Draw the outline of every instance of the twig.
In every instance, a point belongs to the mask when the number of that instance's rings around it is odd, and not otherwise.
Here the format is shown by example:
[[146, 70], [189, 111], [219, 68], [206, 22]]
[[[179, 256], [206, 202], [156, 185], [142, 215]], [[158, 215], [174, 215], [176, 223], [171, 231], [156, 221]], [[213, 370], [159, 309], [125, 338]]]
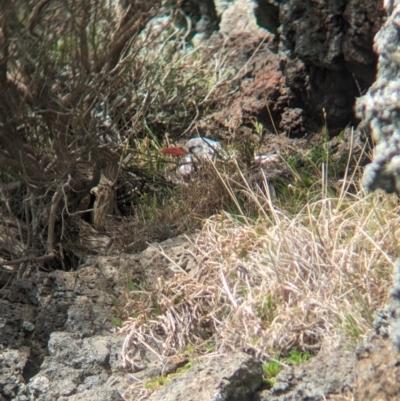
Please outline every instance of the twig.
[[13, 265], [29, 262], [42, 262], [47, 261], [53, 259], [55, 255], [53, 254], [47, 254], [49, 255], [35, 256], [29, 256], [17, 259], [12, 260], [8, 260], [0, 259], [0, 266]]
[[52, 201], [50, 212], [48, 231], [47, 242], [47, 246], [46, 244], [48, 254], [53, 256], [54, 232], [56, 220], [56, 213], [58, 209], [61, 198], [62, 190], [60, 186], [56, 191], [53, 196]]
[[237, 302], [236, 301], [233, 297], [228, 285], [228, 284], [224, 275], [221, 269], [220, 276], [221, 274], [221, 278], [223, 285], [223, 286], [228, 297], [234, 307], [237, 308], [238, 306]]
[[51, 0], [42, 0], [35, 6], [28, 21], [27, 26], [28, 31], [33, 35], [38, 36], [32, 32], [32, 31], [38, 20], [40, 14], [43, 9]]

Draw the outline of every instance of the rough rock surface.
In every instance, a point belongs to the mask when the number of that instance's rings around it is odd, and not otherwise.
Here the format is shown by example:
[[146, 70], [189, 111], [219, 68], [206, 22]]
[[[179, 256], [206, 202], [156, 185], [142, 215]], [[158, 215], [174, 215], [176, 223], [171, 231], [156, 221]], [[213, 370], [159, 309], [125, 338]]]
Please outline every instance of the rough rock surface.
[[120, 393], [125, 389], [112, 387], [114, 379], [112, 372], [121, 371], [123, 367], [120, 359], [121, 342], [116, 337], [104, 335], [92, 336], [88, 338], [83, 338], [78, 334], [72, 334], [64, 332], [53, 332], [48, 343], [49, 355], [45, 357], [38, 374], [33, 377], [27, 386], [27, 391], [31, 398], [44, 401], [50, 398], [59, 399], [65, 399], [80, 392], [83, 399], [97, 399], [89, 396], [95, 390], [104, 394], [104, 398], [119, 400], [123, 399]]
[[383, 9], [377, 1], [338, 0], [334, 1], [294, 0], [280, 1], [279, 17], [280, 21], [279, 50], [285, 56], [282, 60], [286, 83], [295, 94], [296, 98], [308, 117], [316, 120], [316, 113], [323, 117], [321, 108], [325, 108], [327, 124], [331, 128], [343, 127], [354, 120], [353, 108], [356, 97], [374, 81], [375, 73], [376, 57], [372, 50], [372, 40], [382, 23]]
[[[28, 278], [15, 281], [0, 302], [0, 357], [3, 362], [0, 368], [0, 393], [8, 399], [28, 399], [47, 400], [70, 396], [75, 393], [85, 391], [95, 386], [105, 385], [113, 370], [118, 371], [122, 366], [115, 362], [111, 355], [120, 355], [113, 349], [118, 347], [119, 339], [110, 333], [111, 328], [112, 302], [110, 294], [118, 294], [117, 287], [124, 270], [115, 269], [111, 274], [110, 267], [103, 265], [104, 269], [94, 266], [84, 266], [77, 272], [54, 271], [50, 273], [38, 272]], [[107, 274], [115, 276], [115, 281], [108, 279]]]
[[364, 186], [369, 190], [382, 189], [390, 193], [400, 193], [400, 122], [399, 118], [400, 108], [399, 102], [400, 80], [400, 64], [399, 60], [400, 54], [398, 50], [400, 43], [400, 1], [386, 2], [394, 5], [390, 9], [391, 13], [385, 24], [376, 36], [374, 48], [379, 57], [377, 80], [371, 87], [366, 95], [357, 101], [357, 111], [362, 120], [361, 127], [372, 135], [377, 144], [375, 148], [373, 162], [366, 168], [364, 176]]
[[338, 350], [334, 352], [320, 354], [306, 363], [298, 366], [293, 366], [286, 368], [278, 375], [276, 383], [271, 390], [261, 392], [254, 401], [295, 401], [299, 400], [318, 401], [324, 400], [329, 396], [341, 396], [352, 390], [354, 385], [354, 369], [356, 361], [353, 353]]
[[[125, 392], [132, 383], [130, 374], [134, 371], [136, 380], [144, 380], [174, 371], [178, 363], [167, 363], [156, 358], [154, 354], [145, 349], [132, 356], [130, 365], [124, 365], [121, 355], [124, 338], [115, 334], [111, 319], [116, 313], [112, 306], [121, 293], [128, 290], [128, 278], [137, 285], [144, 283], [151, 288], [160, 276], [167, 278], [174, 274], [174, 263], [191, 268], [193, 262], [185, 251], [192, 244], [185, 238], [179, 237], [165, 242], [155, 247], [150, 247], [138, 255], [122, 254], [118, 256], [87, 256], [77, 271], [37, 272], [23, 279], [17, 280], [3, 292], [3, 297], [0, 301], [0, 399], [21, 401], [34, 400], [40, 401], [55, 400], [61, 401], [80, 400], [122, 400]], [[160, 247], [169, 255], [169, 261], [159, 252]]]
[[[391, 293], [391, 299], [389, 307], [390, 322], [390, 335], [392, 339], [394, 345], [397, 349], [398, 352], [400, 352], [400, 258], [396, 262], [396, 268], [394, 274], [394, 284]], [[383, 333], [385, 339], [389, 334], [386, 329]], [[382, 325], [378, 328], [382, 331], [381, 326], [386, 327]]]
[[355, 400], [388, 400], [392, 401], [400, 399], [400, 291], [400, 258], [396, 263], [396, 268], [393, 277], [394, 284], [392, 289], [390, 302], [386, 309], [379, 312], [376, 316], [374, 324], [375, 334], [360, 343], [356, 351], [357, 361], [355, 368], [354, 393]]
[[249, 124], [255, 116], [271, 134], [279, 131], [297, 137], [318, 130], [326, 124], [333, 135], [350, 124], [358, 124], [353, 110], [356, 98], [372, 84], [375, 78], [377, 57], [372, 48], [374, 36], [382, 25], [385, 14], [381, 3], [374, 0], [325, 0], [321, 1], [311, 0], [253, 0], [225, 2], [216, 0], [216, 8], [221, 14], [219, 33], [226, 48], [232, 51], [229, 63], [239, 69], [242, 75], [240, 90], [224, 102], [225, 107], [214, 116], [215, 120], [225, 127], [236, 130], [243, 125]]
[[236, 354], [217, 357], [212, 359], [207, 363], [199, 363], [187, 372], [173, 379], [164, 387], [150, 398], [151, 401], [164, 401], [168, 399], [176, 401], [212, 401], [216, 400], [225, 401], [248, 401], [252, 400], [254, 392], [262, 385], [262, 362], [249, 355], [240, 352]]
[[393, 401], [400, 399], [400, 356], [389, 339], [383, 339], [378, 336], [374, 336], [364, 342], [366, 343], [361, 344], [357, 350], [357, 363], [355, 367], [354, 396], [354, 400], [377, 400]]
[[[7, 290], [0, 301], [0, 395], [12, 400], [41, 400], [60, 399], [117, 400], [122, 399], [121, 395], [130, 383], [127, 369], [123, 367], [121, 359], [122, 339], [112, 333], [113, 327], [109, 320], [113, 315], [113, 298], [117, 298], [127, 287], [127, 277], [137, 284], [142, 282], [155, 283], [157, 277], [161, 274], [166, 277], [174, 272], [166, 269], [167, 264], [156, 249], [150, 248], [139, 255], [101, 256], [87, 257], [78, 271], [72, 272], [60, 271], [34, 273], [31, 277], [15, 281]], [[164, 249], [177, 261], [188, 243], [181, 238], [164, 242]], [[154, 358], [150, 355], [145, 355], [150, 363]], [[99, 398], [99, 392], [103, 394], [104, 398]], [[155, 372], [161, 373], [162, 367]]]
[[22, 347], [19, 349], [15, 349], [4, 347], [0, 347], [0, 396], [9, 399], [16, 399], [17, 395], [22, 395], [21, 400], [27, 400], [28, 398], [23, 396], [25, 393], [25, 381], [24, 374], [29, 365], [28, 365], [30, 354], [30, 347]]

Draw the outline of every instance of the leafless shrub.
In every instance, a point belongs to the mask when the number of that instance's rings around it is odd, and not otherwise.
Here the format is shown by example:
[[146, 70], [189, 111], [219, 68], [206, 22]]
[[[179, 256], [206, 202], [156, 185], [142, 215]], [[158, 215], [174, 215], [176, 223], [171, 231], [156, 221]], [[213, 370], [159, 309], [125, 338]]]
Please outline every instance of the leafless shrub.
[[[24, 272], [19, 267], [45, 262], [48, 267], [61, 261], [67, 269], [76, 257], [80, 258], [89, 252], [106, 252], [110, 247], [118, 225], [107, 217], [131, 214], [133, 206], [138, 209], [138, 217], [152, 193], [167, 186], [167, 182], [159, 172], [162, 164], [156, 154], [162, 137], [176, 137], [191, 130], [203, 109], [210, 109], [229, 83], [221, 68], [223, 61], [216, 64], [211, 60], [216, 49], [195, 48], [188, 50], [184, 32], [173, 25], [174, 9], [163, 9], [164, 17], [160, 18], [161, 1], [120, 1], [114, 3], [102, 0], [86, 0], [82, 3], [72, 0], [10, 1], [4, 3], [0, 16], [0, 92], [3, 100], [0, 105], [0, 175], [3, 182], [1, 198], [4, 221], [13, 220], [19, 236], [7, 229], [3, 241], [18, 241], [21, 252], [0, 251], [0, 270], [10, 272]], [[143, 201], [142, 194], [149, 196]]]
[[[112, 188], [116, 183], [121, 167], [121, 153], [118, 148], [130, 135], [123, 127], [127, 107], [133, 107], [126, 91], [121, 90], [130, 78], [136, 55], [146, 44], [146, 37], [139, 38], [151, 18], [155, 16], [160, 6], [160, 1], [124, 1], [113, 3], [101, 0], [69, 1], [43, 0], [39, 2], [27, 1], [5, 1], [0, 14], [0, 91], [2, 99], [0, 106], [0, 159], [2, 218], [1, 240], [4, 244], [1, 253], [3, 270], [14, 271], [12, 267], [31, 262], [49, 262], [64, 256], [64, 251], [77, 233], [80, 239], [86, 238], [88, 242], [80, 252], [86, 253], [91, 247], [105, 249], [110, 245], [110, 238], [99, 239], [81, 217], [88, 214], [95, 229], [104, 229], [105, 215], [114, 213], [114, 196]], [[147, 72], [136, 66], [136, 78], [139, 82]]]

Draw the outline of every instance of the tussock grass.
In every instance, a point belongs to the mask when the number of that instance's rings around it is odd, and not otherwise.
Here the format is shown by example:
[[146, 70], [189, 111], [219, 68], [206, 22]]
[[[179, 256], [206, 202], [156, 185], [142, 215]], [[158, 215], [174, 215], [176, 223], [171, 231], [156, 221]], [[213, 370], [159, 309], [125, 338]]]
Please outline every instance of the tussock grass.
[[[254, 191], [244, 181], [236, 184], [253, 208], [258, 208], [258, 218], [249, 218], [242, 214], [222, 211], [205, 220], [201, 231], [191, 239], [190, 256], [195, 258], [195, 263], [190, 266], [178, 264], [160, 249], [174, 275], [170, 280], [159, 279], [156, 285], [128, 295], [125, 310], [138, 312], [125, 321], [122, 330], [126, 337], [123, 355], [127, 364], [132, 362], [130, 350], [136, 347], [143, 347], [155, 353], [161, 359], [181, 353], [190, 347], [193, 354], [200, 356], [212, 352], [220, 353], [243, 349], [267, 360], [273, 355], [287, 355], [293, 349], [314, 353], [323, 348], [333, 348], [339, 344], [353, 349], [356, 341], [372, 327], [374, 312], [386, 303], [391, 282], [390, 274], [398, 254], [397, 244], [400, 236], [399, 222], [400, 206], [397, 198], [379, 193], [367, 195], [361, 191], [353, 193], [357, 184], [352, 177], [342, 181], [342, 187], [336, 196], [329, 195], [326, 179], [320, 181], [320, 196], [312, 195], [312, 201], [305, 202], [296, 213], [285, 211], [283, 201], [272, 200], [267, 182], [259, 183], [262, 190]], [[239, 209], [243, 201], [237, 198], [232, 179], [219, 174], [227, 193]]]

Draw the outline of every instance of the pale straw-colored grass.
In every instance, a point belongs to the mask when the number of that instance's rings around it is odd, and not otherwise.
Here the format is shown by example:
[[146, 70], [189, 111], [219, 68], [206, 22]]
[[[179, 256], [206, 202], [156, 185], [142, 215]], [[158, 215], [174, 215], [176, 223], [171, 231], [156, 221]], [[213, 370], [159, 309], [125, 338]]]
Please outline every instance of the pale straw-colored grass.
[[[190, 349], [198, 355], [207, 353], [211, 348], [214, 353], [242, 349], [267, 359], [278, 352], [284, 353], [293, 348], [313, 351], [338, 345], [351, 346], [372, 327], [374, 311], [384, 306], [388, 298], [393, 264], [398, 255], [397, 246], [400, 235], [399, 201], [394, 197], [378, 193], [366, 195], [360, 191], [357, 195], [346, 192], [347, 182], [337, 198], [328, 196], [325, 187], [317, 200], [308, 203], [295, 215], [279, 210], [269, 195], [268, 187], [264, 181], [264, 191], [253, 191], [243, 183], [242, 189], [253, 204], [259, 207], [259, 218], [252, 220], [248, 218], [223, 212], [206, 220], [201, 231], [192, 240], [191, 255], [197, 261], [190, 271], [170, 260], [175, 275], [169, 280], [159, 279], [156, 288], [128, 296], [127, 308], [138, 313], [137, 317], [127, 319], [121, 331], [127, 335], [123, 354], [126, 362], [131, 362], [130, 353], [133, 347], [143, 347], [155, 353], [160, 359]], [[231, 183], [224, 177], [227, 191], [234, 197]]]

